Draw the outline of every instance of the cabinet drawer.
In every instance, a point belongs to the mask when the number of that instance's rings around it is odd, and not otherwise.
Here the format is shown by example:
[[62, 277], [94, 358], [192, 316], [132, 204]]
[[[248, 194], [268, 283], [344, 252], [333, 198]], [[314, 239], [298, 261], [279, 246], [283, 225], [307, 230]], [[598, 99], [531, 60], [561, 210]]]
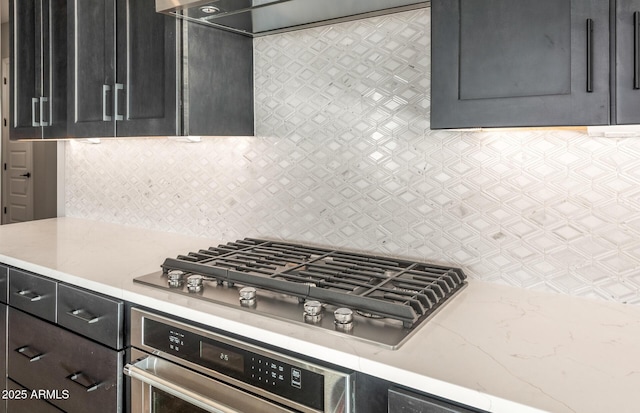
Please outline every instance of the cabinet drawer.
[[8, 301], [7, 299], [8, 291], [8, 267], [4, 266], [5, 265], [0, 264], [0, 303], [5, 303], [5, 305]]
[[57, 314], [58, 324], [115, 349], [123, 348], [124, 303], [120, 301], [71, 286], [59, 283], [58, 290], [58, 301]]
[[[7, 411], [13, 413], [31, 413], [35, 412], [42, 413], [61, 413], [61, 410], [43, 400], [36, 398], [30, 398], [31, 390], [25, 388], [7, 378], [7, 383], [6, 388], [8, 392], [15, 392], [19, 397], [17, 398], [10, 395], [8, 396], [7, 405]], [[22, 399], [22, 395], [29, 395], [26, 399]]]
[[16, 269], [11, 268], [9, 271], [9, 296], [8, 300], [10, 305], [47, 320], [54, 322], [56, 321], [56, 297], [57, 283], [52, 280]]
[[69, 413], [83, 413], [90, 410], [94, 413], [121, 411], [123, 381], [122, 374], [124, 351], [117, 352], [78, 335], [14, 309], [9, 308], [9, 334], [8, 377], [28, 388], [48, 391], [53, 396], [48, 401]]

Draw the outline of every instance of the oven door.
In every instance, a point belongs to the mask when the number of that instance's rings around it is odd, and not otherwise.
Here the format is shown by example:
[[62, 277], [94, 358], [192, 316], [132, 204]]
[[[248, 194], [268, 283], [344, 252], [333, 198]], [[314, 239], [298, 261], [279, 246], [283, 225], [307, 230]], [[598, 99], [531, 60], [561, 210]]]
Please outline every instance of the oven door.
[[132, 413], [199, 413], [203, 412], [224, 413], [291, 413], [295, 411], [273, 404], [266, 400], [193, 371], [172, 362], [132, 349], [132, 358], [137, 360], [125, 366], [124, 373], [131, 378], [131, 395]]

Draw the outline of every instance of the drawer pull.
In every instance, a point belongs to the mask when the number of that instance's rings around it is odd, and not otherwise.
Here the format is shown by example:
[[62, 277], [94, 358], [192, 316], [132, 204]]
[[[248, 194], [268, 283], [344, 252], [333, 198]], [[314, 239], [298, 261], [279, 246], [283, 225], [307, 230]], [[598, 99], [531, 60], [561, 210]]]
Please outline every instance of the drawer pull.
[[28, 299], [32, 302], [38, 301], [42, 299], [44, 297], [42, 296], [29, 290], [22, 290], [15, 293], [17, 296]]
[[88, 376], [82, 372], [77, 372], [67, 376], [67, 380], [68, 379], [72, 381], [86, 390], [86, 392], [90, 392], [95, 390], [99, 387], [100, 383], [93, 380]]
[[67, 312], [68, 315], [74, 317], [83, 321], [87, 323], [87, 324], [91, 324], [95, 323], [99, 321], [99, 317], [93, 315], [85, 310], [81, 309], [75, 309], [77, 310], [72, 310]]
[[29, 346], [24, 346], [14, 350], [16, 351], [20, 354], [29, 359], [30, 362], [32, 362], [40, 360], [44, 355], [44, 353], [42, 353], [36, 350], [31, 349]]

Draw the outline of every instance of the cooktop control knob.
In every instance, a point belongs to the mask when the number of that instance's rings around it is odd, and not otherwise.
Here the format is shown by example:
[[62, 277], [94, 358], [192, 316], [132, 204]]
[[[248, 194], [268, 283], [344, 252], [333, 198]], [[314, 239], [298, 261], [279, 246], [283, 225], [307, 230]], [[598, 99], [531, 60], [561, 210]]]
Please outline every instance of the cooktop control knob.
[[309, 300], [304, 303], [304, 321], [311, 324], [315, 324], [319, 323], [322, 319], [322, 312], [323, 308], [322, 304], [318, 301], [314, 300]]
[[239, 290], [240, 300], [241, 305], [245, 307], [250, 307], [255, 306], [256, 302], [256, 289], [253, 287], [244, 287]]
[[203, 287], [203, 285], [204, 277], [200, 275], [192, 275], [188, 277], [187, 278], [187, 288], [188, 292], [192, 293], [196, 293], [201, 291]]
[[185, 272], [184, 272], [180, 270], [170, 270], [167, 274], [168, 280], [168, 284], [170, 288], [178, 288], [182, 286], [184, 282], [184, 278]]
[[248, 300], [255, 299], [256, 297], [256, 289], [253, 287], [243, 287], [243, 288], [239, 290], [240, 298], [242, 300]]
[[334, 311], [334, 316], [335, 320], [334, 322], [337, 327], [343, 330], [350, 330], [353, 326], [353, 310], [346, 308], [339, 308]]
[[309, 300], [311, 301], [306, 301], [304, 304], [304, 310], [305, 314], [311, 316], [315, 316], [319, 315], [322, 311], [322, 305], [319, 301], [313, 300]]

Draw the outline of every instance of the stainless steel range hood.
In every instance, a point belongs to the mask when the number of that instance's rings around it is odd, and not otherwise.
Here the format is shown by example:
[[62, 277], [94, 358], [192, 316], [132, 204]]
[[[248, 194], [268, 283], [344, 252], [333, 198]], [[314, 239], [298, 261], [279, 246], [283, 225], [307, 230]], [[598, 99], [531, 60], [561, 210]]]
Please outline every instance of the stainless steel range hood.
[[430, 1], [406, 0], [212, 0], [156, 0], [156, 8], [158, 12], [209, 25], [254, 37], [321, 25], [328, 24], [425, 7], [429, 5]]

